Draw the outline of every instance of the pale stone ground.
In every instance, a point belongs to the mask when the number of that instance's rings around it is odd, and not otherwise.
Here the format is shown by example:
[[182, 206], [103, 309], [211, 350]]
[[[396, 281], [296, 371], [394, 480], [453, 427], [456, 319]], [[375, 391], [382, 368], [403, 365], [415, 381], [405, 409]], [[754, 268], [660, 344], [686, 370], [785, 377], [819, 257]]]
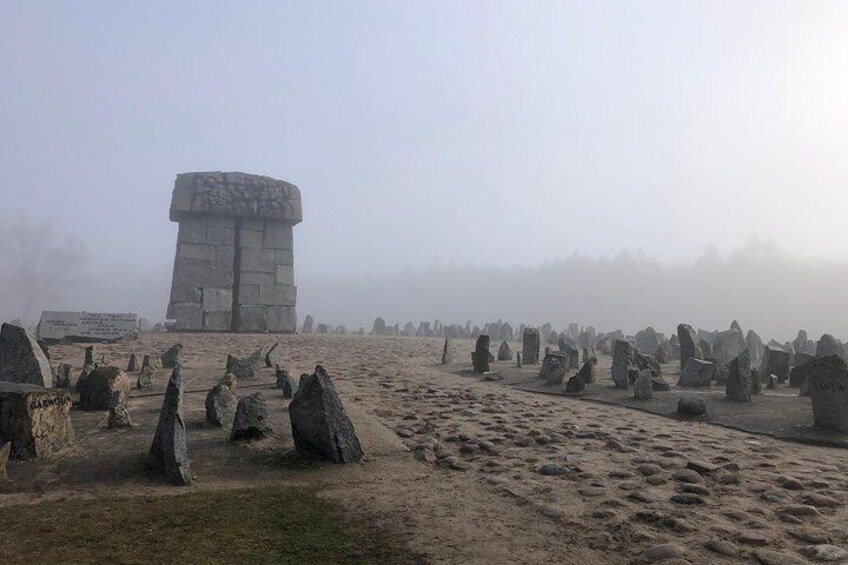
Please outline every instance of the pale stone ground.
[[[808, 546], [826, 544], [848, 548], [848, 478], [848, 451], [789, 443], [698, 422], [680, 422], [620, 407], [524, 392], [438, 368], [442, 339], [307, 335], [149, 334], [134, 343], [99, 346], [118, 365], [124, 367], [131, 351], [157, 354], [176, 341], [183, 342], [187, 378], [186, 415], [195, 485], [187, 488], [169, 487], [138, 468], [151, 440], [168, 375], [162, 374], [153, 395], [134, 394], [129, 407], [137, 427], [126, 431], [106, 430], [104, 413], [72, 412], [80, 446], [55, 460], [10, 464], [11, 483], [4, 486], [0, 506], [66, 497], [179, 493], [188, 491], [274, 483], [316, 483], [327, 496], [382, 526], [437, 563], [629, 563], [656, 557], [679, 557], [677, 563], [729, 563], [734, 562], [803, 563]], [[362, 465], [315, 467], [285, 463], [284, 453], [292, 447], [286, 403], [273, 387], [273, 371], [263, 371], [254, 381], [240, 381], [239, 396], [263, 390], [272, 409], [277, 438], [248, 445], [227, 443], [226, 432], [203, 425], [205, 392], [221, 377], [227, 352], [246, 357], [257, 345], [269, 346], [277, 339], [281, 344], [281, 364], [296, 376], [322, 363], [335, 381], [368, 455]], [[52, 348], [53, 362], [74, 362], [76, 375], [83, 356], [83, 345]], [[455, 359], [464, 366], [474, 345], [470, 341], [455, 342]], [[684, 470], [690, 462], [713, 469], [704, 474]]]

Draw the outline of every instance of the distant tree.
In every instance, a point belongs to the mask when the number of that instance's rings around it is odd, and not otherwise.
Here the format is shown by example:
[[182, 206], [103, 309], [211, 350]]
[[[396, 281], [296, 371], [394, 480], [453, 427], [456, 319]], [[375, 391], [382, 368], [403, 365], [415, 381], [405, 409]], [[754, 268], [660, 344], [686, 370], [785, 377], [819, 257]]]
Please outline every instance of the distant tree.
[[80, 274], [84, 258], [83, 245], [78, 239], [59, 234], [48, 221], [33, 222], [22, 214], [12, 221], [0, 226], [0, 313], [9, 319], [20, 318], [25, 322], [35, 322], [41, 309], [56, 300], [67, 285]]

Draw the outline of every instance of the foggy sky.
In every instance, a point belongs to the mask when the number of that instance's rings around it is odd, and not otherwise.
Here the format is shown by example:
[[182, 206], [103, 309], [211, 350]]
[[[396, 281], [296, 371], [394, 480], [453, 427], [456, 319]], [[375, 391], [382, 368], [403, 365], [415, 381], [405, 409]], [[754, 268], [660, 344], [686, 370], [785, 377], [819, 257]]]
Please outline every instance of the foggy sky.
[[[155, 319], [164, 317], [177, 231], [167, 214], [175, 174], [203, 170], [239, 170], [288, 180], [302, 188], [305, 221], [295, 228], [295, 268], [300, 295], [299, 312], [326, 310], [336, 323], [363, 323], [377, 313], [400, 321], [435, 301], [395, 307], [387, 298], [382, 311], [365, 313], [343, 305], [358, 301], [360, 309], [380, 310], [379, 295], [367, 301], [350, 280], [397, 281], [403, 272], [449, 273], [457, 270], [528, 271], [578, 255], [613, 260], [624, 249], [642, 252], [669, 273], [694, 263], [710, 244], [727, 258], [753, 235], [778, 247], [792, 265], [815, 265], [831, 275], [847, 260], [848, 162], [841, 153], [848, 141], [847, 4], [836, 2], [248, 2], [0, 2], [0, 222], [23, 215], [82, 242], [89, 278], [107, 268], [114, 284], [69, 289], [56, 307], [96, 309], [138, 310]], [[472, 306], [465, 300], [452, 317], [438, 311], [428, 316], [458, 321], [498, 309], [497, 303]], [[807, 293], [840, 296], [837, 278], [808, 282]], [[821, 326], [833, 317], [832, 302], [805, 309], [811, 324]], [[717, 291], [713, 308], [725, 327], [734, 316]], [[522, 296], [510, 288], [510, 303], [520, 311]], [[603, 308], [587, 309], [584, 317], [605, 317]], [[790, 284], [785, 279], [761, 281], [768, 288]], [[527, 322], [539, 307], [527, 302]]]

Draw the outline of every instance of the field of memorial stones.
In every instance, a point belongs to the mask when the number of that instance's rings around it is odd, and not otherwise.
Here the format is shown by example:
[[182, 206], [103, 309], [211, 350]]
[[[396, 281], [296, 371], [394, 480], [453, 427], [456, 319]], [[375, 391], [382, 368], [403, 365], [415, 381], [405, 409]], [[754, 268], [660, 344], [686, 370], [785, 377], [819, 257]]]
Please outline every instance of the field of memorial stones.
[[[366, 527], [369, 543], [393, 549], [380, 556], [353, 547], [344, 557], [323, 557], [350, 562], [546, 563], [800, 563], [847, 560], [848, 541], [848, 451], [837, 447], [844, 439], [838, 403], [845, 365], [805, 342], [785, 359], [776, 345], [755, 348], [734, 339], [701, 338], [689, 327], [678, 328], [677, 339], [616, 335], [582, 344], [578, 335], [561, 339], [544, 330], [514, 331], [505, 341], [495, 327], [485, 328], [487, 340], [471, 334], [451, 337], [404, 336], [383, 326], [372, 332], [393, 335], [145, 333], [135, 340], [105, 344], [62, 344], [49, 347], [50, 364], [69, 389], [29, 402], [31, 416], [44, 409], [69, 418], [73, 433], [33, 424], [38, 433], [59, 439], [34, 442], [38, 457], [18, 452], [6, 442], [8, 479], [0, 484], [0, 516], [17, 525], [0, 533], [1, 547], [19, 547], [2, 562], [46, 561], [75, 554], [77, 562], [111, 562], [107, 555], [86, 556], [86, 546], [99, 547], [98, 536], [63, 537], [85, 530], [101, 501], [121, 524], [123, 499], [128, 512], [159, 523], [154, 504], [162, 500], [162, 510], [192, 507], [191, 525], [227, 515], [228, 494], [247, 489], [307, 488], [342, 516], [346, 528]], [[355, 432], [356, 442], [342, 441], [324, 455], [297, 447], [291, 421], [321, 410], [291, 408], [302, 374], [314, 375], [312, 387], [330, 379]], [[238, 531], [244, 543], [204, 541], [200, 554], [192, 553], [191, 536], [154, 560], [167, 562], [230, 562], [234, 545], [252, 548], [239, 562], [262, 562], [262, 538], [270, 555], [285, 556], [286, 540]], [[174, 368], [162, 367], [162, 355], [178, 342], [182, 394], [175, 398]], [[72, 548], [40, 546], [45, 536], [72, 540]], [[138, 534], [123, 537], [122, 548], [143, 547], [145, 536]], [[734, 413], [756, 412], [752, 425], [732, 421]], [[795, 430], [795, 442], [776, 438], [778, 428]], [[96, 521], [98, 532], [121, 532], [104, 525]], [[3, 394], [47, 394], [27, 389]], [[279, 529], [296, 531], [298, 520]], [[20, 527], [21, 520], [33, 520], [34, 527]]]

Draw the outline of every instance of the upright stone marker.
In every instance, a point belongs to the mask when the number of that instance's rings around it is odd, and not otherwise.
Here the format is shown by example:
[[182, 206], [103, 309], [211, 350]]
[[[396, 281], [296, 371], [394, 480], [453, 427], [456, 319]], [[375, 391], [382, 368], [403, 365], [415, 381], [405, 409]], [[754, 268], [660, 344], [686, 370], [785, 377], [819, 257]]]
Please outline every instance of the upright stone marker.
[[178, 364], [172, 374], [167, 387], [155, 435], [150, 452], [162, 468], [169, 482], [181, 486], [190, 484], [192, 480], [187, 452], [185, 426], [183, 416], [183, 380], [181, 368]]
[[680, 346], [680, 364], [681, 370], [683, 370], [689, 358], [693, 358], [703, 360], [704, 358], [702, 350], [699, 344], [700, 340], [692, 327], [687, 324], [680, 324], [677, 329], [677, 333]]
[[43, 351], [34, 338], [22, 327], [4, 323], [0, 329], [0, 381], [29, 384], [46, 388], [51, 388], [55, 385], [52, 369]]
[[314, 374], [302, 376], [298, 393], [288, 406], [294, 442], [298, 452], [317, 454], [335, 463], [351, 463], [360, 461], [364, 454], [354, 428], [330, 378], [322, 367], [317, 365]]
[[473, 372], [480, 374], [485, 373], [489, 371], [489, 350], [490, 338], [487, 334], [482, 334], [477, 338], [475, 350], [472, 354]]
[[181, 331], [295, 332], [297, 325], [293, 261], [293, 226], [303, 221], [300, 191], [295, 185], [268, 177], [237, 172], [197, 172], [177, 175], [171, 206], [170, 219], [180, 224], [168, 317], [176, 320], [175, 330]]
[[728, 378], [726, 385], [726, 396], [728, 400], [739, 402], [751, 402], [752, 388], [752, 376], [749, 352], [745, 348], [730, 364]]
[[617, 389], [627, 389], [629, 382], [629, 371], [631, 363], [633, 359], [633, 347], [630, 342], [623, 340], [615, 340], [613, 351], [613, 360], [611, 370], [612, 378]]
[[539, 362], [540, 340], [539, 331], [534, 328], [525, 328], [523, 335], [522, 362], [525, 364], [536, 364]]
[[848, 432], [848, 370], [844, 361], [838, 355], [832, 354], [822, 357], [818, 357], [810, 362], [807, 366], [810, 370], [809, 383], [809, 394], [811, 398], [814, 421], [815, 425], [824, 429], [838, 431], [844, 433]]

